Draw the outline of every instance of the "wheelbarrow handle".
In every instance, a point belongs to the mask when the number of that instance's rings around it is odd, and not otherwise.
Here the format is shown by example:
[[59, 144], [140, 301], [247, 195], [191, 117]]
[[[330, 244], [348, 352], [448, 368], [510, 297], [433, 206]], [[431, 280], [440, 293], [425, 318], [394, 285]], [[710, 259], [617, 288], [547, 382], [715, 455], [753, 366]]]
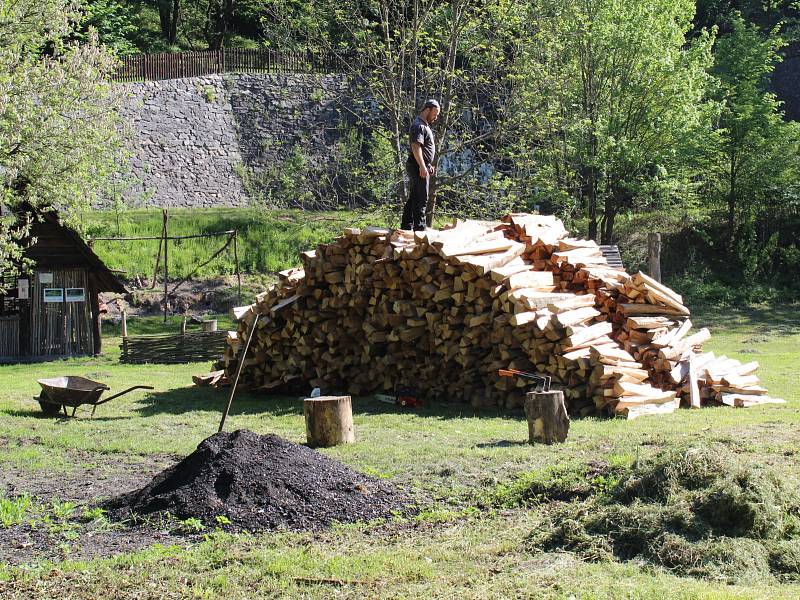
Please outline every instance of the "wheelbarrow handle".
[[96, 403], [96, 405], [100, 405], [125, 394], [134, 390], [139, 389], [145, 389], [152, 390], [155, 388], [152, 386], [142, 385], [138, 385], [126, 389], [113, 395], [101, 400]]

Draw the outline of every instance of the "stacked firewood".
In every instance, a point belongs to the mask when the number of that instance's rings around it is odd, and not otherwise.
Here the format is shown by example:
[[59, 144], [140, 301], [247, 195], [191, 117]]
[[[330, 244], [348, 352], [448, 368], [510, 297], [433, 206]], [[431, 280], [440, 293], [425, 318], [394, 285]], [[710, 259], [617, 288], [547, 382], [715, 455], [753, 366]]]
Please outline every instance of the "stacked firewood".
[[[256, 389], [305, 392], [312, 388], [355, 395], [392, 392], [398, 385], [412, 385], [427, 399], [467, 401], [476, 406], [519, 407], [529, 381], [498, 376], [498, 369], [513, 369], [551, 376], [555, 387], [564, 389], [570, 411], [582, 414], [602, 412], [632, 417], [675, 410], [682, 396], [691, 399], [691, 381], [698, 380], [698, 401], [724, 401], [726, 393], [753, 396], [751, 366], [741, 366], [736, 378], [729, 362], [711, 357], [691, 371], [675, 370], [698, 351], [707, 333], [689, 335], [688, 314], [678, 294], [640, 274], [633, 276], [609, 267], [595, 243], [568, 238], [562, 223], [554, 217], [512, 214], [498, 222], [458, 221], [440, 231], [415, 232], [348, 228], [338, 239], [301, 255], [303, 267], [281, 272], [278, 284], [258, 296], [254, 305], [234, 309], [240, 327], [228, 337], [229, 346], [222, 363], [230, 380], [239, 361], [243, 360], [241, 382]], [[241, 350], [251, 330], [254, 335], [245, 358]]]

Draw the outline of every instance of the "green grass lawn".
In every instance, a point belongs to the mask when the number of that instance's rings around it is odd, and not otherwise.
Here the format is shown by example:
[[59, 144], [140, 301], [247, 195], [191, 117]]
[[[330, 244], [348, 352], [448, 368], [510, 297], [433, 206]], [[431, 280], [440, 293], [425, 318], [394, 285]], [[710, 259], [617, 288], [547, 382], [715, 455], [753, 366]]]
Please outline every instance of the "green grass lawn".
[[[283, 210], [265, 211], [237, 208], [216, 208], [212, 209], [170, 209], [169, 234], [177, 236], [238, 230], [238, 253], [242, 272], [253, 274], [274, 273], [297, 265], [299, 253], [331, 241], [347, 227], [387, 226], [387, 215], [380, 210], [362, 211], [319, 211]], [[161, 236], [163, 214], [155, 208], [120, 211], [90, 211], [78, 217], [77, 224], [87, 237], [138, 237]], [[108, 267], [125, 271], [125, 277], [143, 276], [152, 277], [159, 246], [159, 240], [128, 242], [97, 240], [92, 247]], [[219, 237], [171, 241], [169, 248], [169, 278], [185, 277], [219, 250], [228, 238]], [[234, 273], [233, 246], [198, 271], [194, 277], [217, 276]], [[435, 225], [439, 226], [451, 220], [447, 215], [438, 215]]]
[[[474, 411], [463, 405], [436, 405], [406, 412], [368, 398], [354, 398], [354, 417], [358, 443], [322, 451], [359, 470], [413, 487], [431, 501], [424, 515], [406, 522], [342, 527], [320, 534], [274, 533], [243, 535], [213, 533], [189, 547], [156, 546], [106, 559], [74, 560], [67, 547], [64, 562], [35, 561], [24, 567], [0, 566], [0, 597], [18, 598], [250, 598], [257, 597], [366, 598], [798, 598], [800, 586], [771, 580], [743, 581], [738, 585], [678, 577], [665, 570], [630, 562], [585, 563], [568, 553], [533, 553], [524, 541], [541, 522], [540, 509], [487, 509], [482, 501], [501, 483], [549, 466], [600, 460], [625, 463], [666, 448], [690, 445], [712, 446], [734, 458], [770, 466], [795, 484], [800, 464], [800, 395], [796, 393], [797, 363], [800, 358], [800, 307], [790, 306], [718, 311], [696, 311], [695, 326], [710, 325], [713, 335], [708, 350], [762, 363], [759, 373], [772, 395], [786, 398], [787, 405], [736, 410], [728, 408], [705, 409], [631, 421], [587, 419], [573, 421], [567, 443], [553, 447], [526, 445], [527, 426], [521, 416]], [[104, 356], [34, 365], [0, 366], [0, 469], [29, 473], [32, 479], [75, 477], [92, 465], [106, 465], [109, 469], [163, 462], [191, 452], [201, 440], [215, 432], [227, 392], [191, 387], [190, 375], [207, 371], [209, 365], [118, 365], [118, 339], [111, 338]], [[113, 390], [140, 383], [154, 385], [154, 392], [136, 392], [99, 407], [95, 419], [43, 419], [30, 397], [39, 391], [34, 379], [64, 374], [82, 375], [108, 382]], [[301, 400], [261, 396], [243, 393], [236, 399], [227, 427], [279, 434], [297, 443], [305, 440]], [[72, 540], [71, 545], [90, 544], [92, 540]], [[155, 324], [144, 322], [141, 330], [154, 330]]]
[[[238, 251], [241, 271], [248, 273], [262, 273], [275, 272], [297, 265], [299, 252], [314, 248], [317, 244], [330, 241], [349, 226], [380, 225], [380, 217], [372, 213], [346, 211], [309, 213], [298, 210], [260, 211], [253, 209], [172, 209], [169, 214], [169, 234], [177, 236], [238, 230]], [[110, 211], [91, 211], [77, 219], [85, 235], [92, 237], [137, 237], [160, 236], [162, 228], [161, 210], [139, 209], [117, 213]], [[134, 242], [96, 241], [92, 247], [109, 268], [124, 270], [126, 277], [143, 276], [152, 277], [159, 246], [158, 239]], [[183, 277], [212, 256], [226, 241], [226, 237], [175, 240], [169, 244], [169, 270], [171, 278]], [[197, 272], [197, 277], [230, 274], [234, 272], [233, 246]]]

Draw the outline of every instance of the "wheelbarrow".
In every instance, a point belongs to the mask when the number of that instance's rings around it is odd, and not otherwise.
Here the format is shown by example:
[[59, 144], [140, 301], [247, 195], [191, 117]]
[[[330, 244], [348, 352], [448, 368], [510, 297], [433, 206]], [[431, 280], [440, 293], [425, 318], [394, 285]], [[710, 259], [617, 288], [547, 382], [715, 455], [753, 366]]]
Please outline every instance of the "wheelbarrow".
[[[74, 417], [79, 406], [84, 405], [92, 405], [91, 415], [93, 416], [97, 406], [137, 389], [155, 389], [151, 386], [141, 385], [134, 386], [101, 400], [102, 393], [111, 389], [103, 383], [78, 376], [63, 376], [59, 377], [37, 380], [42, 389], [40, 395], [33, 398], [38, 401], [42, 410], [46, 415], [55, 416], [63, 409], [65, 415]], [[67, 412], [67, 407], [72, 407], [72, 412], [70, 416]]]

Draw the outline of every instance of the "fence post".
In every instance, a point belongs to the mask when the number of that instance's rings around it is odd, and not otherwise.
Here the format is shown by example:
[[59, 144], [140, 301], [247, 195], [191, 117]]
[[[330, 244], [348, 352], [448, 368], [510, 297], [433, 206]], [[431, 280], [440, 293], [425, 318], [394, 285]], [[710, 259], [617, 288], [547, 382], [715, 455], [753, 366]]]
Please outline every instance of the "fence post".
[[650, 276], [657, 281], [661, 283], [661, 268], [660, 263], [661, 241], [661, 234], [652, 232], [648, 234], [648, 248], [649, 268]]

